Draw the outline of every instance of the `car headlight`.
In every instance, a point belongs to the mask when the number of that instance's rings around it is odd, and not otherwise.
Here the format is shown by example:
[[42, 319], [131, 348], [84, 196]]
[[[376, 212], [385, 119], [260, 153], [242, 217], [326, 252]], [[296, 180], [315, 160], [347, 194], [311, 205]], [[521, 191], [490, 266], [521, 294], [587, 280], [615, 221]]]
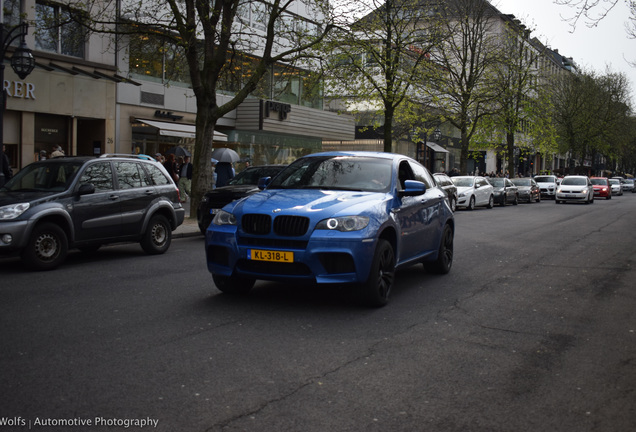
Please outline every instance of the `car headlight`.
[[235, 216], [233, 214], [223, 210], [220, 210], [214, 217], [212, 223], [216, 225], [237, 225], [237, 221]]
[[17, 218], [27, 210], [29, 209], [31, 203], [19, 203], [0, 207], [0, 220], [11, 220]]
[[337, 230], [343, 232], [355, 231], [363, 229], [368, 225], [369, 221], [369, 217], [359, 216], [346, 216], [344, 217], [340, 217], [325, 219], [321, 221], [317, 224], [316, 229], [327, 230]]

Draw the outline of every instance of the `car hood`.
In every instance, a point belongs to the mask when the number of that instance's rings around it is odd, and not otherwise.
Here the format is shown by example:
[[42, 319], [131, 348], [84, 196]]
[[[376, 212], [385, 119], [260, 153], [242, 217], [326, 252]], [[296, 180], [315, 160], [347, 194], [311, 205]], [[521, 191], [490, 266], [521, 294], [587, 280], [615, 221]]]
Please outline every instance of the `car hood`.
[[517, 186], [518, 191], [528, 191], [532, 189], [532, 187], [530, 186]]
[[36, 201], [42, 200], [54, 196], [59, 195], [59, 192], [53, 193], [49, 192], [33, 191], [17, 191], [15, 192], [2, 190], [4, 191], [0, 191], [0, 207], [2, 206], [27, 202], [32, 203]]
[[206, 192], [206, 195], [210, 196], [221, 195], [226, 195], [247, 194], [258, 191], [258, 187], [255, 185], [230, 185], [226, 186], [220, 187], [210, 191]]
[[324, 190], [274, 189], [270, 190], [266, 189], [243, 200], [228, 204], [235, 214], [240, 213], [245, 214], [249, 213], [272, 214], [301, 215], [315, 219], [321, 219], [326, 217], [363, 214], [369, 214], [380, 210], [380, 205], [392, 197], [388, 194], [382, 193]]

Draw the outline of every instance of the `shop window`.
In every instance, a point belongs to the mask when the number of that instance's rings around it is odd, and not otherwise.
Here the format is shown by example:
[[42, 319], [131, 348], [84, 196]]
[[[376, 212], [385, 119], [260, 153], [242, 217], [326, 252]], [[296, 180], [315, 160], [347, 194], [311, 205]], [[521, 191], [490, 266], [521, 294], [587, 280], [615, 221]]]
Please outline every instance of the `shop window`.
[[72, 19], [80, 18], [80, 12], [71, 13], [68, 9], [65, 9], [60, 6], [38, 1], [36, 5], [36, 29], [35, 34], [36, 44], [36, 49], [80, 58], [84, 58], [85, 52], [86, 35], [81, 25]]

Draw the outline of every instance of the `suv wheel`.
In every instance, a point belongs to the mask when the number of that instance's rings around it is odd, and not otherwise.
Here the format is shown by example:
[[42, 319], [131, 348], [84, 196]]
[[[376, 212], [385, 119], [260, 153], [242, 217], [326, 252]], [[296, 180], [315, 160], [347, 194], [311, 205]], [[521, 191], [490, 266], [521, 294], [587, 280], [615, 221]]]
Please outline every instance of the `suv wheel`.
[[141, 241], [141, 246], [146, 253], [152, 255], [165, 253], [168, 249], [171, 243], [172, 231], [168, 220], [163, 215], [156, 215], [151, 218]]
[[383, 239], [379, 239], [377, 244], [372, 263], [369, 276], [366, 282], [359, 284], [359, 294], [362, 300], [366, 305], [374, 307], [380, 307], [387, 304], [393, 286], [395, 273], [395, 257], [393, 249], [390, 243]]
[[448, 274], [452, 266], [454, 247], [454, 235], [453, 230], [449, 224], [446, 224], [444, 228], [439, 247], [437, 260], [433, 262], [424, 262], [424, 266], [427, 271], [438, 274]]
[[56, 268], [63, 263], [66, 258], [68, 251], [68, 240], [65, 231], [54, 223], [44, 223], [35, 227], [28, 242], [26, 247], [22, 252], [21, 257], [30, 268], [37, 270], [51, 270]]

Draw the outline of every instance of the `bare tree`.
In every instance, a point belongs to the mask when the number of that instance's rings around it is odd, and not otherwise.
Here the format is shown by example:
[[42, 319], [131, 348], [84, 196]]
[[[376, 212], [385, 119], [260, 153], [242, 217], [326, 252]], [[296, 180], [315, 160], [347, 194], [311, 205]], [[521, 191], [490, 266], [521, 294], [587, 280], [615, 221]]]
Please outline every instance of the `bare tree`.
[[593, 158], [597, 154], [608, 156], [617, 156], [619, 148], [624, 147], [625, 141], [630, 139], [625, 133], [621, 125], [625, 123], [631, 112], [629, 104], [629, 87], [627, 79], [623, 74], [608, 73], [600, 76], [590, 72], [586, 72], [578, 74], [561, 74], [553, 82], [553, 95], [554, 117], [559, 137], [560, 150], [564, 153], [569, 152], [582, 166], [586, 159]]
[[[92, 32], [109, 33], [121, 41], [140, 36], [151, 38], [160, 37], [172, 43], [183, 60], [184, 68], [181, 72], [189, 77], [197, 105], [195, 150], [193, 161], [192, 208], [196, 208], [203, 194], [213, 182], [210, 162], [214, 130], [218, 120], [233, 110], [255, 90], [270, 67], [277, 63], [291, 64], [311, 56], [310, 49], [320, 42], [331, 29], [333, 21], [327, 0], [214, 0], [208, 1], [186, 0], [86, 0], [80, 3], [70, 0], [65, 0], [69, 11], [79, 11], [71, 17]], [[217, 94], [221, 81], [234, 79], [236, 87], [233, 97], [222, 103]], [[236, 80], [231, 73], [245, 57], [249, 53], [252, 64], [249, 71]], [[293, 12], [296, 7], [304, 8], [315, 20], [302, 23]], [[249, 28], [244, 15], [249, 12], [259, 24], [259, 29]]]
[[502, 60], [501, 38], [502, 24], [500, 13], [485, 0], [448, 0], [440, 10], [441, 17], [444, 27], [444, 33], [452, 36], [444, 40], [440, 48], [432, 52], [432, 59], [439, 67], [436, 74], [425, 89], [435, 100], [443, 114], [443, 118], [457, 128], [461, 134], [460, 172], [466, 173], [471, 140], [477, 131], [480, 124], [485, 118], [494, 115], [498, 108], [498, 99], [501, 95], [501, 88], [497, 86], [494, 72]]
[[[334, 38], [326, 47], [331, 88], [333, 94], [342, 98], [350, 111], [359, 114], [363, 112], [369, 117], [381, 119], [376, 126], [382, 126], [384, 133], [384, 151], [392, 152], [392, 143], [396, 135], [394, 129], [397, 112], [402, 108], [402, 117], [407, 112], [415, 112], [405, 107], [421, 106], [426, 103], [414, 91], [414, 83], [423, 79], [431, 66], [430, 53], [440, 42], [442, 37], [437, 7], [438, 2], [423, 0], [374, 0], [364, 3], [354, 0], [342, 2], [344, 7], [361, 17], [349, 26], [333, 34]], [[405, 123], [415, 123], [412, 116]]]

